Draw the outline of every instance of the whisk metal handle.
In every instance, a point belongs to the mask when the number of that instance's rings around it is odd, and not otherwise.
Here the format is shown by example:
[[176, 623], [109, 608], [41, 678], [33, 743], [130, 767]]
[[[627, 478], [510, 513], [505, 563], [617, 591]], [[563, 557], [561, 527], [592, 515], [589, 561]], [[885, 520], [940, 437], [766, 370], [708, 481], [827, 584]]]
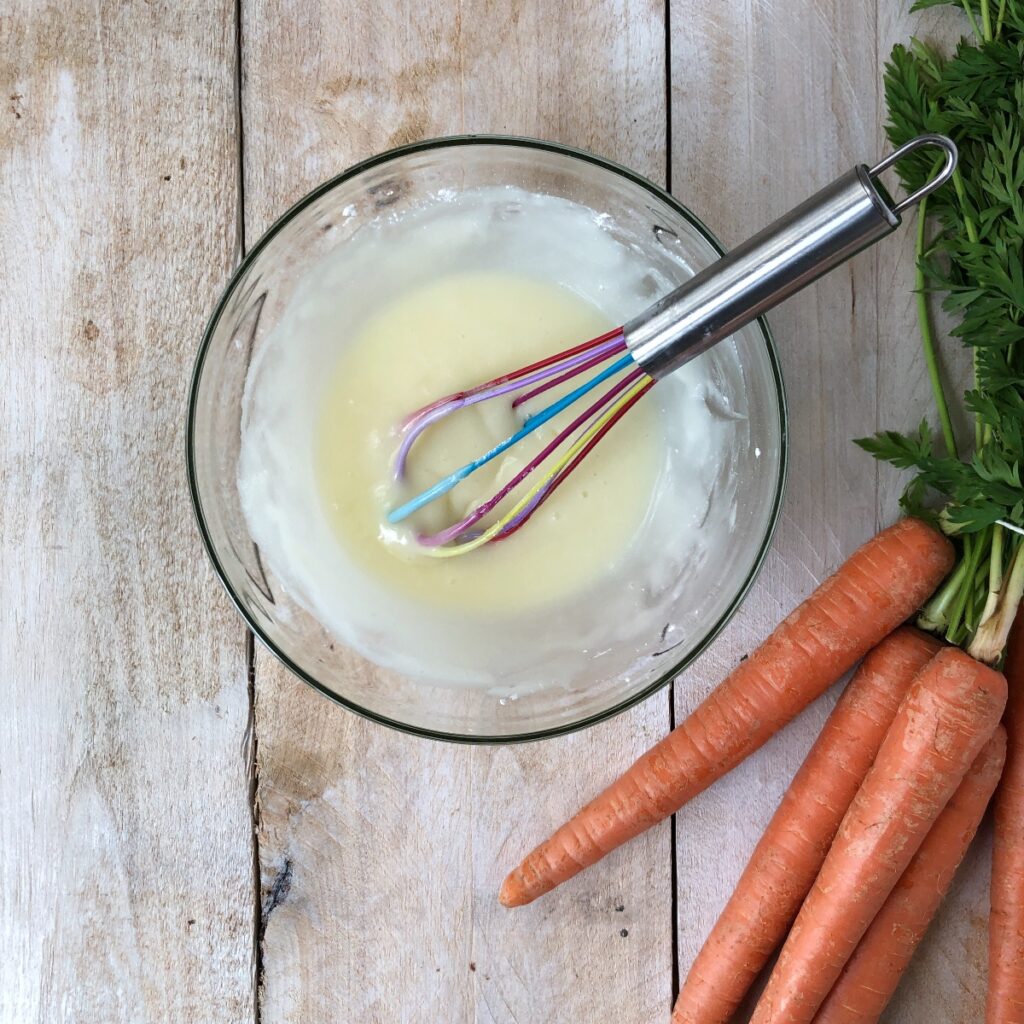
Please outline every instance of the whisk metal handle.
[[[714, 263], [625, 325], [624, 336], [637, 364], [655, 379], [665, 376], [889, 233], [901, 224], [901, 213], [950, 179], [957, 162], [956, 144], [943, 135], [924, 135], [910, 141], [872, 167], [859, 165]], [[895, 204], [877, 176], [910, 151], [936, 145], [946, 153], [942, 169], [914, 194]]]

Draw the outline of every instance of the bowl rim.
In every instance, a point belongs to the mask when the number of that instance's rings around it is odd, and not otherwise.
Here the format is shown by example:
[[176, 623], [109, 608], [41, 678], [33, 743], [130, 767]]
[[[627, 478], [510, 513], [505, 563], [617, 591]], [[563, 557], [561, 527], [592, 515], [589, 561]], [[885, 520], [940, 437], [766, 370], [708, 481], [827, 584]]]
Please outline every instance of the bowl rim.
[[786, 392], [773, 335], [763, 315], [756, 320], [764, 344], [776, 392], [779, 423], [779, 467], [769, 516], [755, 557], [746, 576], [725, 609], [694, 647], [643, 688], [602, 710], [570, 723], [508, 735], [455, 733], [411, 724], [362, 706], [328, 687], [294, 662], [264, 631], [243, 604], [222, 564], [205, 521], [196, 470], [195, 435], [199, 383], [216, 328], [243, 275], [271, 241], [298, 214], [332, 189], [364, 172], [410, 154], [437, 149], [481, 145], [536, 149], [587, 162], [623, 177], [660, 199], [688, 222], [720, 257], [727, 251], [699, 217], [667, 191], [640, 174], [616, 162], [583, 149], [531, 137], [501, 134], [461, 134], [433, 138], [392, 148], [353, 164], [315, 187], [282, 213], [250, 248], [234, 270], [206, 324], [193, 367], [189, 387], [185, 439], [187, 475], [192, 508], [205, 549], [220, 582], [250, 631], [286, 668], [324, 696], [357, 715], [400, 732], [434, 740], [464, 744], [495, 745], [529, 742], [571, 734], [612, 718], [647, 699], [677, 677], [715, 641], [741, 605], [764, 565], [780, 516], [789, 463], [788, 410]]

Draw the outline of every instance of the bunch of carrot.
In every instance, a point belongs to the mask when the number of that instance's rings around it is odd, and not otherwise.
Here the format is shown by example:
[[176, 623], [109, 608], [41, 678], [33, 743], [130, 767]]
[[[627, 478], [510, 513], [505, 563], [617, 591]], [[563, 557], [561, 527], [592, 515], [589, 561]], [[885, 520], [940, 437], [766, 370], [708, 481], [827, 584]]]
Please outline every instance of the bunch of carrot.
[[681, 724], [522, 862], [504, 881], [499, 899], [508, 907], [530, 903], [673, 812], [742, 761], [863, 658], [757, 847], [732, 896], [681, 988], [672, 1024], [726, 1024], [781, 942], [781, 954], [754, 1012], [751, 1024], [851, 1024], [878, 1020], [950, 884], [999, 782], [993, 874], [987, 1024], [1024, 1024], [1024, 627], [1017, 628], [1005, 666], [1013, 691], [1004, 727], [999, 724], [1007, 704], [1007, 678], [962, 652], [903, 624], [934, 591], [953, 565], [953, 548], [942, 534], [917, 519], [904, 519], [869, 541], [823, 584]]

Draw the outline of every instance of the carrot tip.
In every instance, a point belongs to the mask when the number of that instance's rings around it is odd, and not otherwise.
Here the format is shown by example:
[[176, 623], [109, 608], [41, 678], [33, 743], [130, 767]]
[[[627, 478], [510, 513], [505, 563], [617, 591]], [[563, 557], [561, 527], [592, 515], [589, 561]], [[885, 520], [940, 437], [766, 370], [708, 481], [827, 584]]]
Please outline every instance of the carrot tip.
[[504, 906], [508, 908], [512, 908], [524, 905], [530, 901], [524, 898], [524, 894], [514, 871], [504, 881], [499, 892], [499, 902]]

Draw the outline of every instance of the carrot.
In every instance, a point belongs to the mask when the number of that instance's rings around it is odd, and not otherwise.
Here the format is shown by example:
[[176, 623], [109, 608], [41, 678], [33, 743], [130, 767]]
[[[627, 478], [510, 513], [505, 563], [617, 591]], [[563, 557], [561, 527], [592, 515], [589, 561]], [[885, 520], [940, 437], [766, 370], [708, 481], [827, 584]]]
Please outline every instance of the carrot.
[[952, 566], [953, 548], [940, 533], [919, 520], [904, 519], [871, 539], [796, 609], [750, 657], [739, 665], [680, 726], [644, 755], [618, 779], [523, 861], [503, 882], [499, 899], [508, 907], [527, 904], [666, 817], [742, 761], [808, 705], [922, 604]]
[[839, 830], [817, 878], [800, 911], [751, 1020], [751, 1024], [809, 1024], [859, 942], [979, 752], [995, 730], [1007, 699], [1005, 677], [953, 647], [939, 652], [917, 676]]
[[974, 837], [1001, 775], [1006, 755], [1006, 732], [1000, 725], [980, 753], [968, 773], [933, 826], [911, 862], [859, 944], [814, 1020], [814, 1024], [874, 1024], [878, 1021], [951, 884], [956, 871]]
[[846, 688], [760, 840], [729, 901], [692, 966], [675, 1005], [672, 1024], [726, 1024], [782, 939], [811, 887], [842, 820], [866, 774], [915, 676], [941, 647], [938, 641], [906, 626], [893, 632], [868, 654]]
[[1010, 637], [1005, 665], [1010, 692], [1006, 721], [1008, 732], [1008, 756], [996, 801], [989, 927], [989, 977], [986, 1010], [986, 1024], [1024, 1024], [1024, 611], [1018, 611]]

